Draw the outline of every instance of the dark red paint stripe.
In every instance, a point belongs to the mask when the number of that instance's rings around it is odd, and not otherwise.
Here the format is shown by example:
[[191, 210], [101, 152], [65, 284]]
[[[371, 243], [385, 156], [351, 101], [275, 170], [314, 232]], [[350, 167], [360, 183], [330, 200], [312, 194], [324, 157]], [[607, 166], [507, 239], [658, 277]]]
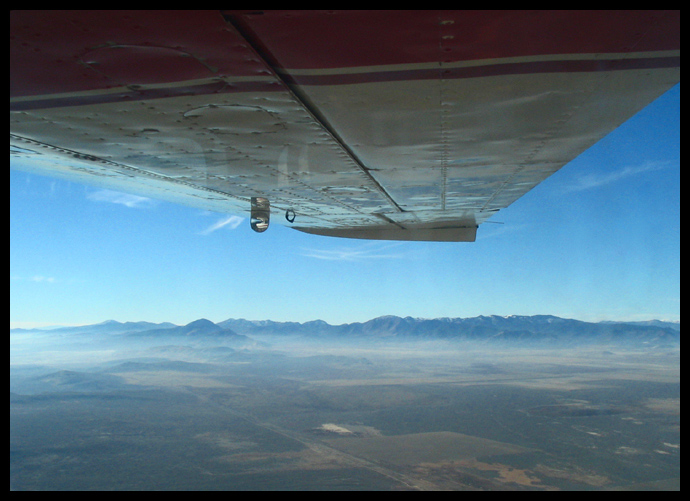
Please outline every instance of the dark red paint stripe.
[[275, 80], [274, 82], [242, 82], [227, 84], [222, 82], [199, 85], [170, 88], [129, 90], [124, 92], [89, 95], [60, 96], [48, 97], [44, 99], [10, 102], [10, 111], [23, 111], [64, 107], [69, 107], [116, 103], [122, 103], [189, 96], [229, 94], [230, 93], [252, 93], [275, 92], [284, 90], [284, 86]]
[[290, 83], [301, 85], [336, 85], [415, 80], [438, 79], [460, 79], [525, 74], [585, 72], [614, 71], [640, 69], [652, 69], [680, 67], [680, 57], [663, 57], [661, 58], [646, 58], [619, 60], [578, 60], [530, 62], [495, 64], [456, 68], [433, 68], [429, 69], [385, 71], [339, 74], [303, 75], [291, 75], [287, 69], [283, 77]]

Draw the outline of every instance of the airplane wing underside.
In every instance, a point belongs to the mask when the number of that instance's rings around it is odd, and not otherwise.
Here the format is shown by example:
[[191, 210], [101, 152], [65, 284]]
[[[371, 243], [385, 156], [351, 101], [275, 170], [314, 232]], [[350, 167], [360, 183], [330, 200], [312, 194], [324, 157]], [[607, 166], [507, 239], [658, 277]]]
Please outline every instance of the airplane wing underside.
[[328, 11], [220, 12], [118, 11], [10, 11], [10, 155], [21, 168], [216, 211], [246, 215], [262, 203], [270, 204], [271, 220], [311, 233], [354, 238], [409, 240], [473, 241], [477, 226], [521, 196], [680, 81], [680, 12]]

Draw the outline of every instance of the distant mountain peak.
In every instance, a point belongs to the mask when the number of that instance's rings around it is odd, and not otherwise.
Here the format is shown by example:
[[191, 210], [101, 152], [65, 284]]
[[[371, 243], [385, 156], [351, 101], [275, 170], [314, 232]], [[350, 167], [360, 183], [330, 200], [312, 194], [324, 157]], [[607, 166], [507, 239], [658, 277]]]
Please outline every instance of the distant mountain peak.
[[173, 330], [187, 336], [202, 336], [212, 334], [216, 334], [224, 330], [222, 327], [206, 319], [202, 318], [192, 322], [182, 327]]
[[198, 328], [202, 327], [206, 328], [209, 327], [216, 327], [219, 329], [221, 328], [214, 323], [207, 319], [203, 318], [202, 318], [191, 322], [184, 327], [188, 327]]

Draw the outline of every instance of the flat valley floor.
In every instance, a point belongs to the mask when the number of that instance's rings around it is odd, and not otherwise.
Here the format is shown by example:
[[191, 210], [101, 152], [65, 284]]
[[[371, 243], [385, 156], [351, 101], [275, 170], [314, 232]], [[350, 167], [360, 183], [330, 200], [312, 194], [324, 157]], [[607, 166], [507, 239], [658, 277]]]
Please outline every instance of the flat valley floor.
[[291, 348], [287, 345], [275, 350], [240, 351], [210, 346], [167, 346], [131, 352], [111, 351], [78, 364], [63, 353], [62, 363], [16, 357], [10, 368], [10, 490], [680, 490], [680, 350], [637, 351], [612, 347], [596, 347], [579, 350], [474, 349], [470, 347], [399, 346]]

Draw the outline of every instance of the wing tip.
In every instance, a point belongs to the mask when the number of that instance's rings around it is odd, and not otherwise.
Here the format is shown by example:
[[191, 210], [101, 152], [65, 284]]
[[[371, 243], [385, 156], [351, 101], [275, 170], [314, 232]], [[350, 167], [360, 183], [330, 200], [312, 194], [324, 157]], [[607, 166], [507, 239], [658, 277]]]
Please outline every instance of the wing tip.
[[344, 238], [376, 240], [416, 241], [439, 242], [472, 242], [476, 241], [477, 225], [471, 226], [442, 227], [434, 228], [391, 228], [387, 227], [369, 228], [327, 228], [295, 227], [295, 229], [306, 233], [324, 236]]

